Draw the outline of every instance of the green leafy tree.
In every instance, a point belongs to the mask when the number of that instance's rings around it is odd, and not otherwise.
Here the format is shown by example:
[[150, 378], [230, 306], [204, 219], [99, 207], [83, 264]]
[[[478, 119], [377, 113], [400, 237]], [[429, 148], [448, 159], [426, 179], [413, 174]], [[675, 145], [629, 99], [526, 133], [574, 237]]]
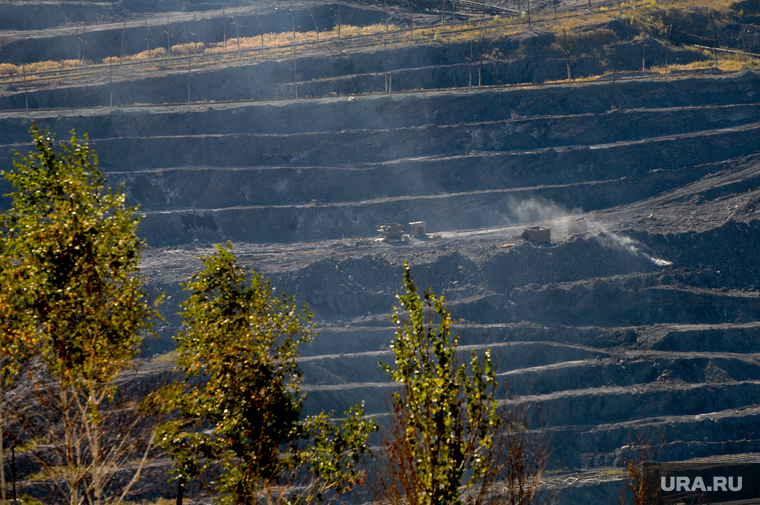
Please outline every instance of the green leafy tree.
[[46, 371], [36, 376], [36, 393], [42, 410], [55, 416], [56, 426], [40, 426], [53, 439], [58, 458], [46, 463], [56, 485], [70, 505], [120, 503], [140, 476], [151, 444], [149, 439], [130, 480], [115, 487], [117, 470], [124, 470], [135, 458], [135, 431], [140, 424], [141, 417], [126, 415], [124, 409], [112, 409], [118, 377], [132, 362], [156, 312], [142, 289], [142, 280], [136, 275], [141, 244], [136, 235], [138, 220], [121, 191], [111, 192], [97, 166], [97, 156], [73, 132], [70, 142], [56, 150], [52, 135], [33, 126], [32, 133], [36, 150], [14, 162], [15, 170], [2, 173], [15, 187], [11, 209], [3, 215], [3, 263], [13, 266], [13, 284], [26, 294], [10, 310], [32, 314], [31, 326], [39, 347], [39, 358]]
[[[400, 388], [392, 397], [389, 427], [383, 441], [384, 457], [380, 467], [379, 485], [380, 497], [391, 502], [413, 505], [433, 505], [503, 503], [527, 505], [533, 500], [547, 454], [541, 439], [531, 439], [526, 430], [527, 421], [522, 410], [505, 411], [499, 408], [495, 395], [498, 385], [488, 349], [480, 361], [475, 351], [471, 352], [469, 367], [457, 361], [458, 337], [451, 337], [451, 317], [444, 307], [443, 298], [427, 292], [420, 296], [412, 278], [409, 266], [404, 262], [404, 295], [396, 294], [402, 308], [394, 308], [393, 320], [397, 327], [393, 346], [396, 368], [380, 363]], [[497, 481], [503, 491], [496, 491]]]
[[178, 413], [177, 417], [161, 426], [159, 442], [175, 460], [178, 478], [188, 480], [198, 477], [210, 492], [215, 493], [220, 503], [309, 503], [331, 499], [353, 488], [364, 477], [356, 466], [360, 456], [367, 451], [366, 442], [375, 422], [362, 420], [362, 408], [351, 409], [341, 424], [332, 424], [325, 414], [300, 420], [303, 398], [299, 392], [301, 374], [296, 362], [298, 345], [312, 341], [311, 315], [306, 308], [299, 312], [291, 298], [274, 296], [270, 285], [253, 272], [249, 275], [237, 264], [231, 247], [217, 247], [217, 253], [204, 258], [205, 268], [184, 285], [192, 294], [182, 305], [185, 330], [176, 337], [178, 344], [177, 367], [184, 375], [184, 381], [164, 391], [161, 396], [167, 399], [164, 409]]

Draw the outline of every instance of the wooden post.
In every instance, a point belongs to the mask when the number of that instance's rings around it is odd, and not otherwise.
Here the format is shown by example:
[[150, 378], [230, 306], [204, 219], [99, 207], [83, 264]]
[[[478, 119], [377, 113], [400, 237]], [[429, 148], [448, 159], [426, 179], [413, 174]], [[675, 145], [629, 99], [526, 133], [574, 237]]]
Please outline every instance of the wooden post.
[[223, 2], [223, 34], [224, 52], [228, 51], [227, 50], [226, 31], [226, 19], [225, 6], [225, 2]]
[[263, 7], [263, 2], [261, 5], [261, 15], [259, 19], [260, 20], [261, 38], [261, 47], [263, 50], [264, 46], [264, 39], [263, 18], [263, 14], [264, 16]]
[[341, 27], [342, 23], [341, 16], [341, 0], [338, 0], [338, 39], [342, 38], [341, 37]]
[[110, 89], [110, 93], [109, 106], [113, 108], [113, 95], [112, 68], [112, 59], [109, 59], [109, 75]]

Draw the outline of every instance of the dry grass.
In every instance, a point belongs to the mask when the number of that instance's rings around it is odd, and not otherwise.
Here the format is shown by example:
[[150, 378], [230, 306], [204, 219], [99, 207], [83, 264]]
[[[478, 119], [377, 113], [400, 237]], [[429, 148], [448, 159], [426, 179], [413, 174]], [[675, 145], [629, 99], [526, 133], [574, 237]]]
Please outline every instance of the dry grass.
[[[264, 49], [294, 43], [293, 32], [281, 32], [279, 33], [268, 33], [263, 36], [243, 37], [239, 38], [239, 49], [253, 49], [262, 47], [262, 39]], [[349, 25], [342, 25], [340, 32], [340, 37], [385, 33], [386, 27], [384, 23], [360, 27]], [[338, 26], [332, 30], [320, 32], [317, 37], [317, 31], [295, 32], [295, 42], [300, 43], [312, 41], [321, 41], [338, 38]], [[225, 43], [220, 43], [207, 44], [204, 53], [216, 53], [225, 52]], [[227, 40], [226, 51], [238, 50], [238, 39], [232, 38]], [[394, 31], [400, 28], [395, 25], [388, 25], [388, 31]]]
[[[0, 76], [22, 75], [25, 71], [28, 78], [34, 77], [34, 74], [51, 71], [81, 67], [83, 63], [79, 60], [60, 60], [58, 61], [49, 61], [35, 62], [24, 65], [16, 65], [5, 63], [0, 64]], [[92, 61], [85, 61], [84, 65], [91, 65]]]
[[[729, 55], [718, 53], [718, 69], [725, 72], [729, 72], [740, 71], [746, 68], [756, 70], [760, 69], [760, 59], [750, 57], [746, 58], [741, 55]], [[681, 65], [675, 65], [671, 64], [667, 66], [667, 71], [670, 72], [682, 70], [686, 71], [713, 68], [715, 67], [715, 59], [703, 61], [697, 61]], [[649, 70], [664, 74], [666, 71], [666, 66], [656, 66]]]

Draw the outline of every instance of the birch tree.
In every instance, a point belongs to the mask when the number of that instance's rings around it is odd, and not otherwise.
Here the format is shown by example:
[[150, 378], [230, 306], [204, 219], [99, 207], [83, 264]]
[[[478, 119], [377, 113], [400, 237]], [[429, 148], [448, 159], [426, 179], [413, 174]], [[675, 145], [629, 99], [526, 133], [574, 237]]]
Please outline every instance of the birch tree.
[[[122, 190], [110, 190], [97, 166], [97, 156], [88, 147], [87, 136], [81, 142], [73, 132], [70, 141], [57, 148], [52, 135], [33, 126], [32, 133], [36, 150], [14, 161], [15, 170], [1, 173], [13, 184], [12, 208], [4, 214], [3, 250], [6, 263], [18, 268], [14, 282], [25, 293], [24, 302], [33, 319], [33, 332], [39, 343], [39, 357], [44, 369], [36, 375], [36, 394], [40, 409], [54, 425], [39, 426], [53, 442], [57, 457], [43, 465], [68, 505], [120, 503], [139, 478], [152, 443], [150, 438], [143, 444], [136, 443], [134, 436], [142, 420], [133, 408], [125, 414], [124, 409], [113, 409], [119, 376], [130, 367], [156, 311], [142, 288], [142, 280], [137, 276], [139, 253], [142, 245], [136, 234], [138, 222], [134, 208], [127, 207]], [[132, 469], [132, 478], [125, 483], [117, 482], [117, 470]], [[19, 307], [11, 305], [10, 310], [18, 311]]]

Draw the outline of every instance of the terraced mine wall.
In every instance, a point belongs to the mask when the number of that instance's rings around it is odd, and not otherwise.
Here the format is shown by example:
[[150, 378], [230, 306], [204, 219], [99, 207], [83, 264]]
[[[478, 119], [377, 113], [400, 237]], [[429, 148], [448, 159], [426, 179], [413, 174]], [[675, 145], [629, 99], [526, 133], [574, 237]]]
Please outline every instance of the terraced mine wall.
[[[703, 177], [714, 163], [731, 156], [745, 156], [755, 153], [760, 111], [756, 104], [757, 75], [748, 73], [740, 77], [707, 81], [697, 79], [655, 84], [631, 83], [562, 88], [420, 97], [378, 97], [363, 101], [361, 108], [345, 98], [309, 103], [254, 104], [240, 107], [208, 107], [194, 112], [178, 108], [143, 114], [138, 110], [62, 116], [48, 122], [42, 116], [36, 123], [60, 131], [77, 130], [95, 132], [91, 139], [114, 183], [125, 183], [131, 203], [140, 204], [145, 215], [141, 231], [153, 246], [188, 243], [198, 236], [254, 242], [284, 242], [370, 236], [380, 221], [410, 222], [422, 214], [434, 230], [484, 227], [520, 221], [510, 202], [540, 198], [571, 209], [596, 210], [636, 201]], [[6, 117], [2, 122], [6, 140], [21, 142], [26, 136], [26, 119]], [[327, 119], [318, 112], [325, 104], [338, 111]], [[191, 226], [193, 204], [202, 219], [195, 229]], [[293, 118], [299, 118], [299, 131], [289, 130]], [[620, 109], [610, 109], [613, 91]], [[634, 166], [619, 163], [625, 159], [636, 160]], [[2, 162], [10, 164], [10, 147]]]
[[[550, 469], [597, 473], [621, 471], [629, 442], [638, 433], [663, 434], [662, 460], [760, 451], [760, 360], [760, 268], [753, 252], [760, 248], [759, 74], [747, 72], [730, 76], [513, 89], [365, 96], [170, 107], [124, 107], [0, 113], [0, 167], [10, 167], [13, 149], [27, 153], [29, 119], [62, 135], [71, 129], [88, 133], [110, 183], [123, 184], [130, 203], [141, 207], [140, 233], [147, 241], [141, 269], [151, 293], [167, 293], [160, 338], [147, 341], [145, 357], [169, 350], [180, 324], [177, 303], [187, 297], [179, 285], [200, 268], [199, 255], [210, 254], [214, 243], [232, 241], [241, 261], [314, 310], [321, 335], [301, 352], [308, 412], [337, 411], [363, 400], [369, 413], [383, 417], [392, 385], [376, 362], [391, 362], [392, 312], [403, 260], [408, 260], [417, 283], [445, 296], [465, 353], [493, 351], [504, 404], [540, 405], [554, 451]], [[302, 67], [316, 78], [303, 86], [324, 86], [320, 79], [356, 83], [358, 89], [377, 77], [382, 59], [315, 58]], [[123, 84], [121, 100], [145, 101], [184, 96], [186, 73]], [[586, 480], [562, 489], [560, 504], [611, 503], [624, 482]], [[375, 241], [377, 224], [426, 220], [429, 237], [392, 243]], [[104, 100], [103, 83], [75, 89], [36, 90], [28, 95], [35, 107], [51, 100]], [[242, 85], [231, 69], [205, 70], [190, 78], [225, 98]], [[399, 60], [410, 69], [437, 53], [451, 65], [470, 47], [452, 44], [453, 57], [435, 46], [400, 52]], [[546, 36], [530, 34], [500, 42], [539, 61]], [[151, 469], [152, 491], [139, 491], [133, 499], [168, 495], [164, 461]], [[524, 228], [535, 224], [552, 228], [552, 242], [539, 244], [520, 238]], [[641, 46], [622, 40], [619, 55], [635, 65]], [[568, 234], [567, 220], [586, 216], [589, 233]], [[159, 359], [147, 367], [146, 376], [166, 372]], [[24, 93], [2, 92], [18, 108]], [[439, 78], [452, 71], [451, 83], [462, 77], [441, 64]], [[289, 67], [285, 61], [266, 63], [268, 69]]]
[[294, 69], [292, 59], [254, 63], [241, 62], [224, 68], [191, 68], [189, 60], [180, 70], [146, 77], [130, 69], [123, 76], [117, 65], [101, 82], [54, 86], [37, 89], [32, 81], [27, 89], [18, 84], [6, 86], [5, 92], [0, 93], [0, 109], [59, 107], [86, 107], [107, 105], [158, 104], [209, 101], [251, 100], [293, 98], [297, 92], [299, 97], [324, 97], [337, 94], [414, 90], [469, 86], [473, 84], [494, 85], [532, 82], [536, 83], [567, 78], [567, 64], [575, 77], [597, 75], [609, 70], [636, 71], [641, 69], [643, 51], [647, 54], [646, 66], [664, 65], [667, 61], [683, 64], [708, 59], [704, 54], [689, 50], [673, 50], [656, 41], [622, 42], [610, 46], [604, 63], [588, 55], [574, 55], [568, 60], [555, 44], [555, 36], [549, 33], [527, 32], [513, 37], [487, 41], [483, 53], [498, 51], [502, 59], [468, 63], [470, 44], [425, 45], [400, 48], [396, 50], [375, 50], [340, 56], [329, 54], [297, 56], [298, 83], [294, 83]]
[[[167, 42], [171, 45], [196, 43], [217, 43], [226, 40], [232, 51], [237, 37], [251, 37], [269, 33], [290, 32], [294, 27], [297, 32], [332, 30], [338, 23], [338, 5], [330, 3], [315, 3], [311, 10], [303, 6], [284, 5], [281, 9], [274, 8], [274, 4], [268, 5], [266, 12], [259, 12], [259, 6], [240, 9], [236, 17], [230, 5], [227, 9], [223, 18], [220, 5], [219, 12], [188, 14], [172, 13], [171, 17], [162, 17], [154, 13], [144, 20], [129, 20], [125, 24], [118, 20], [113, 23], [85, 26], [70, 26], [53, 30], [45, 30], [28, 34], [17, 33], [0, 40], [0, 59], [6, 63], [19, 64], [50, 60], [80, 59], [83, 51], [85, 59], [98, 62], [107, 57], [136, 54], [148, 49], [167, 48]], [[385, 15], [382, 8], [344, 4], [340, 7], [342, 24], [364, 25], [385, 22]], [[398, 21], [398, 16], [391, 14], [388, 22]], [[0, 4], [0, 9], [7, 8], [7, 4]], [[167, 28], [171, 36], [167, 41]]]

